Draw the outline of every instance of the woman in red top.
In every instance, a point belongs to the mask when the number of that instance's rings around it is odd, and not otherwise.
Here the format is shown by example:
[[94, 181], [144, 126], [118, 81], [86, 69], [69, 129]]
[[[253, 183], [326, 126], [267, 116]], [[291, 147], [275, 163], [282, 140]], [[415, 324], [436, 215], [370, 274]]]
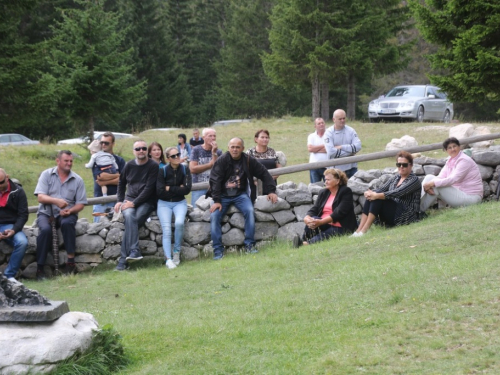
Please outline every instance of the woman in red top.
[[348, 178], [343, 171], [336, 169], [328, 169], [324, 172], [325, 180], [325, 189], [321, 190], [315, 203], [304, 218], [305, 228], [303, 236], [296, 235], [294, 239], [294, 247], [315, 243], [334, 236], [353, 233], [357, 227], [357, 223], [354, 211], [353, 196], [351, 189], [347, 185]]

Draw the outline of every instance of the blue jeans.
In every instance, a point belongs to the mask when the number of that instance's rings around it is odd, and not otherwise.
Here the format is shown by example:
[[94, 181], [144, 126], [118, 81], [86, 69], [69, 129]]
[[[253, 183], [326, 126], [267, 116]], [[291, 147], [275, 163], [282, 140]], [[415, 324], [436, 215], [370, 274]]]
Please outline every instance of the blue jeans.
[[191, 203], [193, 207], [197, 207], [195, 205], [196, 202], [201, 196], [206, 194], [207, 192], [207, 190], [194, 190], [192, 191], [191, 192]]
[[[110, 202], [108, 203], [97, 205], [93, 205], [93, 213], [104, 213], [106, 209], [106, 208], [110, 207], [112, 210], [117, 202]], [[99, 222], [100, 218], [98, 215], [97, 217], [93, 217], [93, 222]]]
[[[27, 247], [28, 241], [26, 235], [21, 231], [14, 234], [15, 235], [4, 240], [8, 243], [15, 248], [12, 253], [7, 267], [4, 272], [4, 276], [7, 278], [15, 277], [19, 269]], [[0, 232], [2, 232], [9, 229], [13, 229], [14, 225], [12, 224], [0, 224]]]
[[313, 183], [321, 181], [324, 181], [324, 173], [326, 170], [326, 168], [321, 168], [317, 169], [311, 169], [310, 172], [310, 182]]
[[244, 243], [245, 247], [252, 247], [255, 243], [254, 237], [255, 229], [255, 221], [253, 204], [250, 198], [247, 194], [243, 193], [235, 197], [221, 196], [221, 203], [222, 207], [220, 211], [216, 210], [212, 213], [210, 221], [211, 225], [211, 238], [213, 242], [214, 256], [222, 255], [224, 248], [222, 244], [222, 239], [221, 220], [226, 213], [230, 205], [234, 204], [237, 209], [243, 214], [245, 221], [244, 231], [245, 235]]
[[354, 167], [350, 169], [343, 172], [346, 174], [346, 175], [348, 179], [354, 175], [358, 170], [358, 168], [356, 167]]
[[165, 256], [168, 259], [172, 259], [171, 243], [172, 231], [172, 212], [175, 216], [175, 231], [174, 235], [175, 239], [174, 248], [174, 253], [180, 253], [184, 230], [184, 222], [187, 211], [187, 202], [185, 199], [178, 202], [169, 202], [160, 199], [158, 202], [157, 212], [162, 228], [163, 247]]
[[146, 202], [137, 207], [127, 209], [122, 211], [125, 222], [125, 229], [123, 235], [121, 247], [121, 256], [119, 262], [121, 264], [126, 264], [126, 258], [130, 253], [133, 250], [139, 251], [139, 227], [143, 225], [149, 216], [154, 210], [155, 206], [147, 202]]

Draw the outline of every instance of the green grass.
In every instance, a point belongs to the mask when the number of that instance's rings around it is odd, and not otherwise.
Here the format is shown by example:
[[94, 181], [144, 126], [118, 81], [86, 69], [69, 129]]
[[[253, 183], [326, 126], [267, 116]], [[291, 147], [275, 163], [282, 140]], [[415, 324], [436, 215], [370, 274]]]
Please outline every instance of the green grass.
[[500, 294], [500, 257], [497, 229], [500, 224], [497, 202], [470, 207], [436, 212], [423, 222], [389, 230], [375, 228], [362, 238], [346, 237], [295, 250], [287, 243], [272, 243], [254, 256], [230, 254], [221, 261], [204, 260], [184, 263], [172, 272], [159, 263], [145, 262], [134, 265], [131, 271], [122, 273], [112, 272], [110, 267], [74, 277], [62, 277], [41, 283], [27, 282], [28, 286], [55, 300], [67, 299], [71, 310], [93, 313], [100, 324], [111, 324], [121, 335], [131, 363], [122, 373], [127, 374], [482, 374], [500, 374], [500, 341], [498, 329]]

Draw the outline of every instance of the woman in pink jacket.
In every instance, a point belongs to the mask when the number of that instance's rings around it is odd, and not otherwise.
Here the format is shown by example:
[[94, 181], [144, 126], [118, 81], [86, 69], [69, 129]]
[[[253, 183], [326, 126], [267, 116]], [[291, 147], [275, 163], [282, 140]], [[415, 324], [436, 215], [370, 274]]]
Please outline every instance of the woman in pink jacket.
[[461, 151], [458, 139], [452, 137], [447, 139], [443, 143], [443, 149], [447, 152], [450, 157], [441, 171], [438, 176], [431, 175], [427, 175], [422, 182], [421, 211], [425, 211], [436, 202], [438, 198], [452, 207], [466, 206], [482, 202], [483, 192], [483, 185], [481, 175], [478, 167], [474, 160]]

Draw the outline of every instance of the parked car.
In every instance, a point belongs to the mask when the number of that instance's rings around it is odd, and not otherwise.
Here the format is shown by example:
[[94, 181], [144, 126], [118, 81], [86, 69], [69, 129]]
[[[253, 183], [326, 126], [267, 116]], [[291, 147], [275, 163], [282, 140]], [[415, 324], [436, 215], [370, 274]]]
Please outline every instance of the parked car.
[[36, 145], [40, 144], [40, 142], [35, 140], [32, 140], [22, 135], [18, 134], [0, 134], [0, 146], [15, 145]]
[[[82, 136], [82, 137], [70, 139], [61, 140], [57, 142], [58, 145], [65, 144], [78, 144], [89, 143], [89, 137], [87, 136]], [[126, 133], [112, 132], [115, 136], [115, 140], [123, 138], [129, 138], [134, 136], [131, 134]], [[94, 139], [100, 140], [102, 136], [105, 132], [103, 131], [94, 131]]]
[[370, 102], [368, 108], [368, 112], [370, 121], [374, 121], [392, 119], [408, 119], [420, 122], [427, 120], [441, 121], [448, 123], [454, 118], [453, 103], [449, 102], [445, 93], [435, 86], [429, 85], [401, 85], [393, 88], [385, 95]]

